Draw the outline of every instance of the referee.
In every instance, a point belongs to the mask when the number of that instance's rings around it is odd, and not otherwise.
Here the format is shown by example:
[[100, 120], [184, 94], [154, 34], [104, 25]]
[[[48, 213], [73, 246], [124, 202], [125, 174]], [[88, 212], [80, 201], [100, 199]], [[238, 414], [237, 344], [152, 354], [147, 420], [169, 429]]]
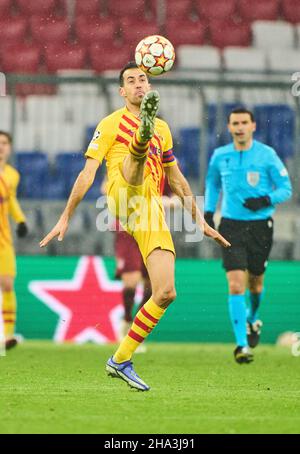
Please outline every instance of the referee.
[[[205, 201], [205, 219], [213, 228], [214, 224], [213, 217], [221, 191], [222, 192], [221, 221], [219, 228], [220, 233], [232, 244], [231, 248], [222, 248], [223, 264], [227, 275], [229, 294], [229, 311], [237, 346], [234, 351], [234, 357], [237, 363], [248, 363], [253, 361], [253, 356], [248, 347], [254, 348], [258, 344], [262, 323], [258, 318], [258, 310], [263, 293], [264, 275], [272, 245], [273, 231], [273, 221], [272, 216], [276, 205], [285, 201], [291, 197], [292, 192], [291, 183], [286, 169], [273, 148], [253, 139], [253, 135], [256, 129], [256, 125], [253, 113], [245, 108], [232, 110], [228, 118], [228, 129], [232, 136], [234, 142], [216, 149], [210, 161], [206, 182]], [[247, 310], [245, 295], [248, 286], [250, 302]]]

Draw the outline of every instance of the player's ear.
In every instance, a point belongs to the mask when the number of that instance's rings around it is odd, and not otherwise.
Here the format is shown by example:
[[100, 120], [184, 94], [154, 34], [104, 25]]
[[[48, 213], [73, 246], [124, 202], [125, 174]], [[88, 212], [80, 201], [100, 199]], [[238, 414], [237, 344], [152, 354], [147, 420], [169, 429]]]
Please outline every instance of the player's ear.
[[257, 127], [256, 122], [253, 122], [253, 132], [255, 132]]
[[119, 87], [119, 92], [120, 96], [125, 97], [125, 91], [124, 87]]

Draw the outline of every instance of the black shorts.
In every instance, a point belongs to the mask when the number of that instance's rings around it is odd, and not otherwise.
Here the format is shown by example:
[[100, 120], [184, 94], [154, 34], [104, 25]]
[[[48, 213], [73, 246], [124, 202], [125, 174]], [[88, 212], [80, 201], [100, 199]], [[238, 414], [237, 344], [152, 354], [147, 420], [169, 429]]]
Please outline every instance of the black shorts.
[[231, 247], [227, 248], [222, 248], [223, 266], [227, 271], [238, 270], [247, 270], [253, 275], [258, 276], [264, 273], [265, 271], [273, 240], [273, 219], [271, 218], [265, 220], [251, 221], [240, 221], [222, 218], [219, 227], [219, 232], [231, 243]]

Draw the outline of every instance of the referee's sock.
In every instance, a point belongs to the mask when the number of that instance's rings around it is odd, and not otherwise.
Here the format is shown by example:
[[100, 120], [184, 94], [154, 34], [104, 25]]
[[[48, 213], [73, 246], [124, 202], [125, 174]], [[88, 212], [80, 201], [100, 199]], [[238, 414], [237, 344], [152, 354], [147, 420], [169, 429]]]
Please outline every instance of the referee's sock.
[[254, 293], [250, 292], [249, 294], [250, 302], [247, 315], [247, 321], [252, 324], [256, 322], [258, 318], [258, 311], [263, 295], [264, 292], [258, 293]]
[[229, 311], [234, 333], [236, 340], [236, 344], [241, 347], [245, 347], [248, 346], [247, 338], [246, 325], [246, 307], [245, 294], [241, 294], [239, 295], [229, 295]]

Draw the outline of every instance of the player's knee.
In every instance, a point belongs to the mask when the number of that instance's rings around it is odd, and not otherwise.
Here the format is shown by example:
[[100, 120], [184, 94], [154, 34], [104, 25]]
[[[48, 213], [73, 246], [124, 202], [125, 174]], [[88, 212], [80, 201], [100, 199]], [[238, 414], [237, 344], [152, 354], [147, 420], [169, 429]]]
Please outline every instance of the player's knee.
[[231, 295], [235, 295], [242, 294], [245, 292], [245, 287], [243, 283], [236, 281], [234, 281], [229, 283], [229, 292]]
[[155, 301], [160, 307], [165, 308], [167, 307], [175, 300], [176, 296], [176, 291], [174, 287], [175, 286], [165, 286], [165, 287], [159, 290], [154, 298]]
[[261, 293], [263, 290], [263, 284], [254, 280], [251, 282], [249, 282], [249, 291], [252, 293]]

